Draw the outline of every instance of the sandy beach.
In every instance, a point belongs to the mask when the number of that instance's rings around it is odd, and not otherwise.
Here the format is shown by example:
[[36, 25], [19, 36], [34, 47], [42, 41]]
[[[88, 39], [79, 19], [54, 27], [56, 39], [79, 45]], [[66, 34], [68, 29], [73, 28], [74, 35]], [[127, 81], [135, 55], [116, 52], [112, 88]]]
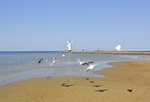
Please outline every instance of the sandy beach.
[[114, 66], [112, 67], [114, 68], [108, 68], [104, 70], [95, 72], [95, 73], [99, 74], [104, 75], [107, 77], [105, 78], [101, 78], [81, 77], [63, 77], [47, 78], [31, 79], [18, 82], [6, 85], [0, 88], [0, 102], [121, 102], [149, 102], [150, 100], [150, 96], [149, 98], [150, 92], [150, 61], [132, 61], [130, 62], [121, 62], [109, 63]]

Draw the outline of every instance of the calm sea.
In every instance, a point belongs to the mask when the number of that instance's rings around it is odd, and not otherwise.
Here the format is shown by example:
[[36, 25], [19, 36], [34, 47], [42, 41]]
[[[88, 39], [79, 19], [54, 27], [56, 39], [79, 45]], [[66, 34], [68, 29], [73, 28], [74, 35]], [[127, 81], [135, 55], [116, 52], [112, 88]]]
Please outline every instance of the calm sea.
[[[103, 76], [94, 74], [93, 71], [87, 72], [85, 72], [85, 68], [86, 70], [87, 66], [82, 66], [75, 60], [79, 58], [84, 61], [94, 61], [94, 63], [99, 64], [93, 69], [96, 70], [101, 70], [105, 68], [112, 67], [106, 64], [109, 62], [124, 61], [145, 60], [139, 56], [141, 55], [127, 55], [107, 54], [100, 54], [80, 53], [65, 53], [65, 57], [62, 57], [62, 53], [55, 51], [13, 51], [15, 52], [9, 51], [1, 51], [0, 54], [0, 86], [4, 85], [9, 83], [18, 81], [31, 78], [47, 77], [66, 76], [79, 76], [98, 77], [105, 77]], [[49, 67], [49, 65], [45, 60], [46, 59], [52, 60], [52, 57], [54, 57], [59, 61], [51, 67]], [[39, 64], [38, 65], [38, 61], [42, 58], [44, 58], [44, 60], [43, 62]]]

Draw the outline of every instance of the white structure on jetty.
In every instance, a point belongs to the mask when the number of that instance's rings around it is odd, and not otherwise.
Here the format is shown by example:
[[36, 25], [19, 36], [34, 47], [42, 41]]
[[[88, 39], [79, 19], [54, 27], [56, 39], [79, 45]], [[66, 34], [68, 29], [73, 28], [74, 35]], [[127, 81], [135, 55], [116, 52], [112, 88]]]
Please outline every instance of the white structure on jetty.
[[121, 50], [121, 45], [117, 45], [115, 48], [116, 51], [121, 51], [120, 48]]
[[74, 41], [69, 41], [68, 39], [67, 44], [68, 51], [72, 51], [72, 42]]

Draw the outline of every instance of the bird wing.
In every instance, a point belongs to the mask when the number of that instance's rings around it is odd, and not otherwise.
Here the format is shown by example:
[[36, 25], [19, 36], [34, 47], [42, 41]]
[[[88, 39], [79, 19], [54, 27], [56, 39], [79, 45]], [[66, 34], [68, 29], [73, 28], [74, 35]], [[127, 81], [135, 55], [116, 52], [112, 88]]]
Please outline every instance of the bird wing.
[[50, 61], [46, 59], [47, 60], [44, 60], [50, 64], [52, 63]]
[[38, 63], [41, 63], [43, 60], [43, 58], [39, 60]]
[[94, 67], [98, 65], [99, 64], [91, 64], [87, 69], [86, 67], [85, 71], [89, 71], [94, 68]]
[[82, 61], [81, 63], [80, 59], [77, 59], [77, 60], [81, 65]]

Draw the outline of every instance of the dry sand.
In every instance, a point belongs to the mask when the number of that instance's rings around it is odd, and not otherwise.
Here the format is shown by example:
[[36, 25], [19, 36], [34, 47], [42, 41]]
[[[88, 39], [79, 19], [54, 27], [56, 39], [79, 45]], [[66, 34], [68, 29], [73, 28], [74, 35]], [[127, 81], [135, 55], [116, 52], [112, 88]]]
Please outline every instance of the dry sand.
[[[135, 61], [131, 62], [124, 62], [110, 63], [114, 66], [111, 68], [96, 72], [97, 74], [101, 74], [106, 76], [107, 77], [103, 79], [101, 78], [91, 78], [87, 79], [87, 77], [64, 77], [48, 78], [32, 79], [18, 82], [7, 85], [4, 86], [0, 88], [0, 102], [150, 102], [150, 61]], [[105, 90], [104, 92], [100, 92], [95, 90]], [[127, 89], [132, 89], [132, 92], [127, 91]], [[98, 85], [100, 86], [95, 86], [93, 85]]]

